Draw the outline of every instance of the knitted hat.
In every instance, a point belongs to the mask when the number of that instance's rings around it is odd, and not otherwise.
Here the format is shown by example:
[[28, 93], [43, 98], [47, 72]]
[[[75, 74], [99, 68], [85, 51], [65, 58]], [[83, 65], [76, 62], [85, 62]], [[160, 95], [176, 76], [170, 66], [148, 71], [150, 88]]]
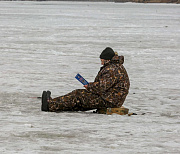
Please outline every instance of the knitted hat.
[[101, 59], [110, 60], [115, 56], [115, 54], [112, 48], [108, 47], [106, 48], [102, 51], [102, 52], [100, 56]]

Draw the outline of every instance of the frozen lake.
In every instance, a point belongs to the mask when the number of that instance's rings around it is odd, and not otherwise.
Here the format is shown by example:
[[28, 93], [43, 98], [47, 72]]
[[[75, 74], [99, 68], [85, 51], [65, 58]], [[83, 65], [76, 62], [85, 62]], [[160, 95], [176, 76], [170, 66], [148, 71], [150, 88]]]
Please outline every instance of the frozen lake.
[[[107, 154], [111, 153], [115, 154], [148, 153], [165, 154], [180, 153], [180, 55], [180, 5], [172, 4], [143, 4], [127, 3], [69, 2], [4, 2], [0, 1], [0, 8], [0, 113], [0, 154], [6, 154], [17, 153], [23, 154], [27, 153], [50, 154], [60, 153], [101, 154]], [[125, 102], [124, 106], [130, 109], [130, 111], [139, 114], [134, 116], [106, 115], [98, 115], [91, 112], [51, 113], [41, 112], [40, 107], [42, 102], [34, 97], [41, 96], [42, 90], [50, 90], [53, 97], [65, 94], [75, 89], [83, 88], [82, 85], [73, 77], [78, 73], [82, 74], [88, 81], [93, 81], [101, 65], [98, 57], [103, 49], [108, 46], [111, 47], [121, 55], [125, 55], [125, 66], [128, 72], [130, 78], [131, 84], [130, 92]]]

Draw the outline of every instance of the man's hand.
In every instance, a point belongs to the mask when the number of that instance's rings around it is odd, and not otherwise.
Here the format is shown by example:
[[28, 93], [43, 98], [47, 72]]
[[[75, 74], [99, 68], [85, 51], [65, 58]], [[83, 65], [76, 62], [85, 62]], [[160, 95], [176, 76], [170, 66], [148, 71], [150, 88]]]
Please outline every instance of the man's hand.
[[87, 90], [88, 85], [84, 85], [84, 86]]

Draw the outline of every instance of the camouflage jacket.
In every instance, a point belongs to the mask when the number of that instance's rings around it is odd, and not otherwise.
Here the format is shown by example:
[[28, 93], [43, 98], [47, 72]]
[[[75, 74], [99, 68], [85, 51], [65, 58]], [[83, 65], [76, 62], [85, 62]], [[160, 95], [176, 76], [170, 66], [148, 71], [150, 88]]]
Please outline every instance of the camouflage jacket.
[[121, 56], [115, 55], [110, 62], [106, 63], [105, 65], [101, 67], [99, 72], [94, 81], [88, 84], [87, 90], [100, 96], [106, 101], [111, 103], [114, 107], [121, 107], [124, 102], [129, 90], [130, 84], [128, 75], [123, 65], [124, 61], [124, 56]]

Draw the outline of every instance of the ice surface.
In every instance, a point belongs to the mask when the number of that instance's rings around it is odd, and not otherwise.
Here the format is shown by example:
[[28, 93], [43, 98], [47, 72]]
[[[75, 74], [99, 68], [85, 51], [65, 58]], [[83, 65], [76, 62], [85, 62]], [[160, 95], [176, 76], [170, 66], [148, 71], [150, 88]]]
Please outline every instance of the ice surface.
[[[180, 23], [180, 6], [175, 4], [140, 4], [128, 3], [68, 2], [4, 2], [0, 1], [0, 8], [0, 81], [0, 153], [40, 153], [44, 154], [65, 153], [96, 153], [100, 154], [113, 153], [180, 153], [180, 108], [179, 104], [180, 96]], [[138, 114], [137, 116], [99, 115], [88, 112], [62, 113], [48, 113], [40, 111], [41, 102], [34, 97], [41, 96], [42, 90], [51, 90], [53, 97], [65, 94], [75, 89], [83, 88], [81, 84], [73, 77], [78, 73], [82, 74], [88, 81], [93, 81], [99, 69], [100, 65], [99, 55], [103, 49], [108, 46], [111, 47], [120, 54], [125, 55], [125, 66], [129, 74], [131, 85], [130, 92], [125, 102], [124, 106], [130, 109], [130, 112], [134, 112]]]

